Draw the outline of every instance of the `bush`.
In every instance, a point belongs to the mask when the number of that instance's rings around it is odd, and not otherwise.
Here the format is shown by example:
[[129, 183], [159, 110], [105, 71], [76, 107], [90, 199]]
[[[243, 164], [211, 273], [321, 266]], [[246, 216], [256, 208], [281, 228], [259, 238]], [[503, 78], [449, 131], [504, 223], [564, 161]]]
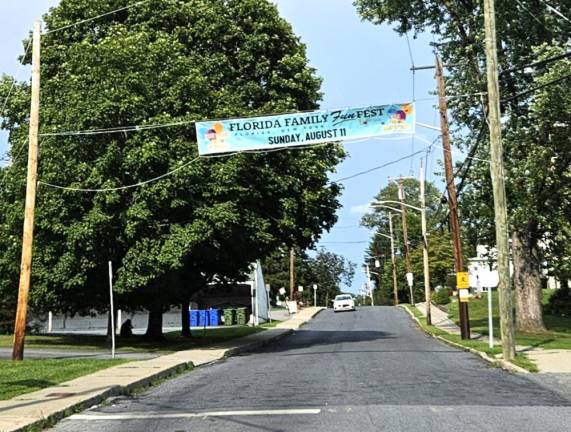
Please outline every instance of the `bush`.
[[545, 307], [545, 312], [552, 315], [569, 316], [571, 317], [571, 289], [567, 288], [560, 288], [555, 291], [549, 299], [548, 303]]
[[442, 288], [432, 294], [432, 301], [437, 304], [440, 305], [445, 305], [450, 303], [450, 299], [449, 292], [446, 288]]

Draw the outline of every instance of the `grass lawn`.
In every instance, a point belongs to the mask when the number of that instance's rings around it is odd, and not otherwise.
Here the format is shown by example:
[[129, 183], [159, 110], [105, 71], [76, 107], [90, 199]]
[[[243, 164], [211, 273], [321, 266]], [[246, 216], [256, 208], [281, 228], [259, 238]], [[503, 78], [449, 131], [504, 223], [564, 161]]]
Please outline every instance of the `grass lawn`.
[[[548, 349], [571, 349], [571, 318], [549, 315], [544, 315], [544, 321], [548, 331], [540, 334], [535, 334], [516, 332], [516, 341], [517, 345], [538, 347]], [[469, 313], [471, 330], [475, 332], [488, 335], [488, 329], [487, 294], [483, 294], [482, 299], [472, 299], [469, 304]], [[499, 313], [497, 292], [492, 293], [494, 337], [499, 339]], [[458, 303], [452, 302], [449, 306], [448, 310], [450, 317], [454, 322], [459, 323]], [[552, 291], [544, 290], [544, 303], [546, 303]]]
[[126, 362], [126, 360], [115, 359], [115, 360], [108, 359], [103, 360], [93, 359], [61, 359], [57, 360], [49, 359], [34, 360], [16, 362], [9, 360], [0, 360], [0, 400], [6, 400], [22, 394], [31, 392], [62, 383], [90, 373]]
[[[141, 335], [134, 335], [127, 340], [117, 336], [116, 343], [118, 352], [170, 352], [202, 347], [245, 336], [262, 331], [269, 327], [275, 326], [277, 322], [270, 324], [265, 324], [259, 327], [237, 327], [207, 328], [198, 330], [192, 330], [192, 338], [184, 338], [179, 331], [166, 333], [164, 342], [152, 342], [147, 340]], [[93, 335], [83, 335], [67, 334], [65, 335], [30, 335], [26, 337], [26, 347], [30, 349], [37, 348], [59, 350], [73, 349], [78, 350], [105, 350], [110, 349], [110, 343], [105, 336]], [[12, 335], [0, 335], [0, 347], [12, 347]]]
[[[432, 325], [426, 325], [426, 318], [416, 307], [412, 307], [409, 305], [405, 305], [406, 308], [413, 313], [415, 317], [419, 319], [422, 329], [428, 333], [436, 335], [450, 341], [468, 348], [471, 348], [487, 354], [492, 357], [502, 353], [501, 347], [495, 346], [494, 348], [490, 348], [487, 342], [476, 340], [462, 340], [459, 335], [450, 334]], [[518, 353], [512, 363], [525, 369], [531, 372], [538, 372], [537, 366], [527, 358], [524, 354]]]

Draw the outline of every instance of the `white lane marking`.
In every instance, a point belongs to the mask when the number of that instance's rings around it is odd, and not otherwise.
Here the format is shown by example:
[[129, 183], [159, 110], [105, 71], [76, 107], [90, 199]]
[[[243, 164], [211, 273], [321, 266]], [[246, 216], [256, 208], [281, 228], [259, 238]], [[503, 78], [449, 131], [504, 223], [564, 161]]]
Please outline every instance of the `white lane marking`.
[[213, 417], [236, 416], [261, 416], [284, 415], [315, 415], [320, 413], [321, 409], [278, 409], [276, 410], [262, 410], [240, 411], [219, 411], [207, 412], [185, 413], [179, 413], [163, 414], [159, 413], [143, 414], [77, 414], [68, 417], [73, 420], [117, 420], [162, 419], [190, 418]]

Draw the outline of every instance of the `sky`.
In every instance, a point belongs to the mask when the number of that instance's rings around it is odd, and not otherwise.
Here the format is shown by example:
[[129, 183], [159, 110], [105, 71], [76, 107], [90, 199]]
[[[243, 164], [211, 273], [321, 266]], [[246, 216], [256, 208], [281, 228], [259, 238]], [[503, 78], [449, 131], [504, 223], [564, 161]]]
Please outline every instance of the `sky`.
[[[311, 65], [323, 79], [323, 109], [363, 106], [413, 101], [413, 82], [410, 66], [434, 64], [434, 56], [430, 44], [431, 35], [410, 36], [410, 53], [405, 37], [400, 37], [387, 25], [377, 26], [361, 21], [351, 0], [274, 0], [281, 14], [291, 24], [295, 32], [307, 46], [307, 54]], [[345, 289], [356, 294], [366, 280], [362, 264], [371, 233], [358, 225], [369, 203], [382, 187], [387, 185], [389, 176], [418, 175], [420, 160], [425, 155], [420, 155], [391, 165], [385, 168], [343, 182], [344, 188], [340, 201], [343, 207], [338, 211], [338, 222], [330, 233], [325, 233], [318, 244], [358, 265], [353, 285]], [[17, 57], [23, 53], [22, 42], [38, 18], [60, 0], [22, 0], [4, 2], [0, 23], [0, 39], [3, 45], [0, 54], [0, 72], [15, 76], [19, 79], [29, 79], [29, 68], [18, 67]], [[336, 180], [393, 161], [425, 148], [436, 136], [434, 131], [418, 126], [415, 139], [374, 139], [344, 144], [349, 156], [329, 178]], [[417, 122], [437, 126], [438, 120], [434, 97], [435, 83], [433, 70], [416, 71], [414, 82], [414, 95], [416, 100]], [[439, 189], [443, 189], [442, 179], [434, 175], [442, 150], [435, 147], [428, 162], [427, 178], [434, 181]], [[0, 131], [0, 153], [7, 151], [6, 134]]]

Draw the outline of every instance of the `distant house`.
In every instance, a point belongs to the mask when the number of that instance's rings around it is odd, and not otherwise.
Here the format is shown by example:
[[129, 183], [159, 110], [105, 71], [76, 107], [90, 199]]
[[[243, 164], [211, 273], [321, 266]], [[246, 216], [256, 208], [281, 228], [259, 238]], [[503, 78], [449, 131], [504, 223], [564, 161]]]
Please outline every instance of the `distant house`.
[[[496, 249], [485, 245], [478, 245], [475, 257], [469, 259], [469, 275], [470, 287], [476, 290], [476, 292], [487, 291], [488, 288], [496, 288], [499, 282], [499, 277], [497, 267]], [[546, 288], [551, 289], [556, 289], [560, 287], [559, 282], [552, 276], [547, 276], [547, 271], [543, 271], [546, 278]], [[513, 276], [513, 263], [510, 258], [510, 276]]]

